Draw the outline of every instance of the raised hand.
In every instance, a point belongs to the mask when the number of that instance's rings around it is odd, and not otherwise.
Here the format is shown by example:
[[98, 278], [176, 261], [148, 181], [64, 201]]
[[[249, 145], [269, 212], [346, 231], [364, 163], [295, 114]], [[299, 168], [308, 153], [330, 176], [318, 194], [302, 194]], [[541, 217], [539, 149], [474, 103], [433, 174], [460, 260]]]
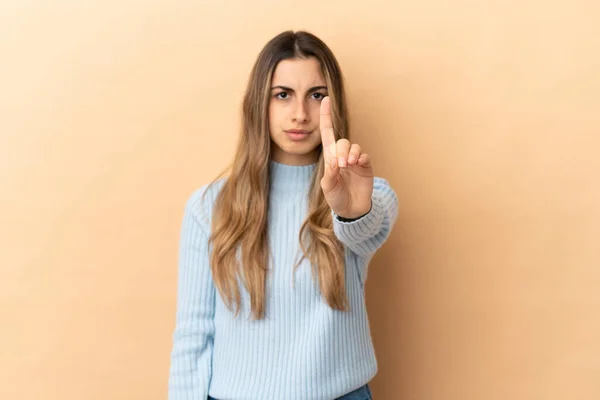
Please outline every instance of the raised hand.
[[367, 153], [362, 153], [361, 148], [357, 143], [351, 144], [349, 140], [343, 139], [336, 141], [331, 116], [330, 98], [326, 97], [321, 101], [320, 112], [320, 130], [323, 147], [323, 155], [325, 162], [325, 171], [320, 183], [326, 200], [333, 211], [342, 218], [353, 219], [368, 213], [371, 207], [371, 198], [373, 190], [374, 174], [370, 158]]

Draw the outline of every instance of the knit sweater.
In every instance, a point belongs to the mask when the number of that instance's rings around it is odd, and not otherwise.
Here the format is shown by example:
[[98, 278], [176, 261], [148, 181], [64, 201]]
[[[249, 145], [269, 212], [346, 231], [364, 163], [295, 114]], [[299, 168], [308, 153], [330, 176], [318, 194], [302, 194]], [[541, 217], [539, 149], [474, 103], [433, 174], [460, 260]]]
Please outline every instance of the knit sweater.
[[385, 179], [375, 176], [371, 210], [357, 220], [345, 223], [332, 211], [334, 233], [345, 246], [345, 282], [350, 308], [349, 312], [334, 310], [325, 302], [312, 279], [310, 264], [305, 258], [292, 276], [300, 247], [298, 240], [299, 231], [308, 211], [308, 193], [311, 177], [316, 165], [292, 166], [270, 161], [270, 190], [268, 216], [268, 232], [273, 264], [267, 272], [265, 320], [250, 320], [249, 293], [240, 285], [242, 304], [237, 319], [225, 305], [214, 285], [211, 272], [208, 240], [214, 201], [225, 179], [210, 187], [205, 185], [194, 191], [185, 206], [180, 236], [176, 316], [168, 384], [169, 400], [204, 400], [209, 395], [220, 400], [332, 400], [369, 382], [377, 373], [377, 362], [372, 341], [365, 302], [364, 289], [370, 259], [387, 239], [397, 218], [398, 200], [395, 193]]

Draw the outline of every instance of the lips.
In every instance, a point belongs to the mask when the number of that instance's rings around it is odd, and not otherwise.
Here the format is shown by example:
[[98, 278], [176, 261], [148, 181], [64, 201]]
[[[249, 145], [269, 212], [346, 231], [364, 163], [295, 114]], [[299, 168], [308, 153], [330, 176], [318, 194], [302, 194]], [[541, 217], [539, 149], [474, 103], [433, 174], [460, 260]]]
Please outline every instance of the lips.
[[285, 130], [286, 133], [289, 138], [293, 141], [302, 141], [306, 138], [308, 137], [311, 132], [312, 131], [305, 130], [295, 129], [291, 129], [289, 130]]

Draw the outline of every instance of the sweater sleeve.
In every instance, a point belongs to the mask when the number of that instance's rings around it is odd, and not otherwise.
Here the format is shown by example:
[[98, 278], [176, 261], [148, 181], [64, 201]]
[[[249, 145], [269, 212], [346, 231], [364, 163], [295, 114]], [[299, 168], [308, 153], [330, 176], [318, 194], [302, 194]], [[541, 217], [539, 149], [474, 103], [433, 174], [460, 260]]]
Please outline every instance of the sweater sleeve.
[[379, 177], [375, 177], [374, 180], [371, 209], [367, 214], [355, 220], [345, 222], [336, 214], [332, 210], [334, 232], [338, 238], [342, 243], [356, 254], [363, 257], [370, 257], [383, 245], [389, 236], [397, 218], [398, 212], [398, 199], [396, 194], [386, 179]]
[[171, 362], [169, 371], [168, 390], [168, 400], [198, 400], [207, 398], [212, 369], [212, 347], [214, 331], [214, 309], [215, 291], [209, 261], [207, 226], [199, 216], [200, 191], [197, 191], [186, 203], [180, 235], [178, 269], [177, 304], [175, 326], [172, 338]]

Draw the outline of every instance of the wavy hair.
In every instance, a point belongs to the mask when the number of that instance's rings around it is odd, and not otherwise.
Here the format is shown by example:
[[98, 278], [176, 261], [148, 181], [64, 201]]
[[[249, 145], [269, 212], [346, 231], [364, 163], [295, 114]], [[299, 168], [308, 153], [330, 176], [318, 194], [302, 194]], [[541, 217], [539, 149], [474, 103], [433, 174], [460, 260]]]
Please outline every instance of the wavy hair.
[[[270, 180], [271, 145], [268, 110], [272, 76], [279, 62], [286, 59], [315, 57], [319, 61], [331, 101], [331, 112], [336, 139], [349, 138], [349, 123], [342, 72], [332, 52], [323, 41], [311, 33], [303, 31], [286, 31], [272, 38], [260, 52], [251, 71], [242, 104], [242, 121], [240, 135], [232, 163], [210, 184], [214, 184], [226, 171], [231, 171], [217, 196], [213, 212], [209, 242], [212, 246], [211, 267], [214, 283], [227, 307], [239, 314], [241, 300], [238, 279], [243, 283], [250, 296], [251, 310], [254, 319], [262, 319], [265, 314], [265, 284], [270, 257], [267, 229]], [[319, 156], [312, 178], [308, 195], [309, 207], [308, 214], [301, 227], [299, 239], [302, 256], [294, 267], [294, 271], [306, 257], [312, 266], [313, 283], [317, 280], [321, 294], [331, 308], [344, 311], [349, 308], [345, 285], [345, 264], [343, 248], [333, 231], [331, 210], [324, 197], [320, 184], [325, 168], [323, 157]], [[322, 155], [322, 145], [318, 146], [319, 155]]]

